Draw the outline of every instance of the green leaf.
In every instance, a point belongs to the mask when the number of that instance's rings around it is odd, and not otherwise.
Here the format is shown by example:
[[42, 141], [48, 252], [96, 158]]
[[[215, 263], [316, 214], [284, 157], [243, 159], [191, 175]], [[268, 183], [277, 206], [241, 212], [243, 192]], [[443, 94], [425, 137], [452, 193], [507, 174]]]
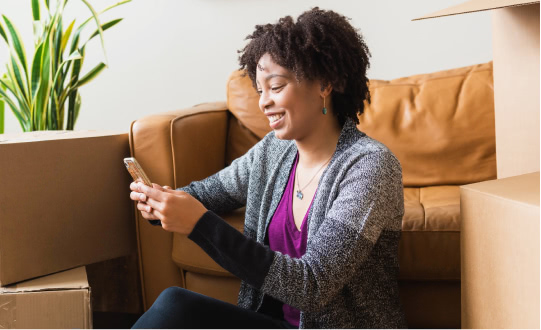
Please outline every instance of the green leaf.
[[33, 106], [32, 117], [32, 129], [43, 129], [46, 123], [47, 107], [52, 83], [51, 74], [51, 57], [50, 36], [46, 41], [43, 47], [41, 62], [41, 71], [39, 87]]
[[[93, 16], [92, 16], [87, 19], [78, 27], [73, 36], [71, 45], [70, 49], [70, 53], [74, 51], [78, 46], [79, 39], [80, 35], [81, 32], [88, 23], [92, 20]], [[117, 3], [106, 8], [99, 13], [100, 15], [108, 11], [109, 10], [126, 3], [131, 2], [131, 0], [125, 0]]]
[[9, 46], [9, 42], [6, 34], [1, 22], [0, 23], [0, 36], [2, 36], [2, 37]]
[[58, 98], [56, 94], [56, 92], [53, 87], [51, 91], [49, 114], [48, 130], [49, 129], [54, 130], [58, 129], [58, 117], [59, 113], [58, 102]]
[[32, 6], [33, 20], [35, 21], [39, 21], [40, 19], [40, 11], [39, 0], [32, 0]]
[[81, 0], [88, 8], [91, 12], [94, 20], [95, 21], [98, 28], [98, 32], [100, 36], [100, 39], [104, 56], [105, 60], [106, 63], [107, 61], [107, 57], [105, 49], [105, 45], [103, 37], [103, 32], [100, 21], [99, 22], [98, 14], [90, 4], [87, 0]]
[[57, 24], [55, 28], [55, 32], [53, 41], [54, 53], [54, 69], [55, 71], [59, 64], [62, 60], [61, 43], [62, 45], [62, 17], [59, 17]]
[[[124, 19], [116, 19], [102, 25], [102, 31], [105, 31], [110, 28], [122, 21]], [[99, 30], [96, 30], [88, 39], [84, 44], [83, 47], [85, 47], [88, 42], [92, 39], [99, 34]]]
[[75, 104], [74, 115], [74, 119], [72, 129], [73, 129], [76, 122], [78, 118], [80, 110], [81, 104], [81, 97], [79, 93], [76, 94]]
[[40, 80], [41, 67], [42, 53], [44, 46], [42, 42], [38, 47], [35, 52], [32, 66], [31, 81], [31, 91], [32, 99], [34, 99], [36, 95]]
[[25, 75], [26, 75], [28, 71], [27, 67], [26, 54], [25, 56], [24, 46], [18, 32], [14, 26], [8, 18], [4, 15], [2, 15], [6, 24], [7, 28], [10, 33], [12, 44], [12, 46], [19, 58], [19, 59], [23, 66]]
[[26, 89], [26, 85], [21, 74], [18, 64], [15, 58], [12, 54], [12, 56], [10, 56], [10, 60], [11, 60], [7, 66], [10, 77], [16, 84], [16, 89], [23, 95], [24, 99], [28, 100], [28, 95]]
[[73, 20], [66, 30], [62, 38], [61, 49], [61, 53], [65, 52], [64, 51], [70, 36], [75, 23], [75, 20]]
[[56, 72], [53, 81], [53, 86], [55, 86], [56, 85], [59, 78], [59, 76], [63, 74], [62, 68], [69, 63], [76, 60], [81, 60], [82, 58], [81, 54], [77, 51], [73, 52], [75, 53], [70, 54], [70, 56], [66, 60], [61, 63]]
[[74, 88], [78, 88], [84, 85], [94, 79], [102, 70], [106, 68], [106, 65], [102, 62], [101, 62], [80, 79], [74, 87]]
[[70, 130], [74, 130], [75, 123], [78, 117], [81, 105], [81, 99], [80, 95], [77, 90], [75, 90], [70, 93], [69, 97], [68, 108], [68, 118], [67, 125], [66, 129]]
[[30, 108], [25, 98], [21, 93], [19, 89], [17, 89], [15, 85], [5, 73], [4, 78], [0, 78], [0, 86], [5, 92], [6, 90], [10, 91], [17, 101], [19, 105], [16, 109], [22, 113], [27, 120], [30, 116]]
[[14, 114], [18, 120], [23, 130], [23, 131], [27, 131], [27, 121], [23, 118], [21, 114], [17, 109], [17, 107], [4, 90], [0, 88], [0, 98], [7, 102], [11, 109]]

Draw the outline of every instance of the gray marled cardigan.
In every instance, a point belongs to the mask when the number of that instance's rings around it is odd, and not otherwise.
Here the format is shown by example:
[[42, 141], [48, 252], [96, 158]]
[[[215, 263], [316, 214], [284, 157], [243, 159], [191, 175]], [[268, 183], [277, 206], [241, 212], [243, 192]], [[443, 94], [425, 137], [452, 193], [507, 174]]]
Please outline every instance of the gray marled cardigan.
[[[321, 177], [316, 195], [309, 213], [307, 247], [305, 255], [300, 260], [270, 250], [265, 243], [269, 223], [284, 192], [297, 151], [294, 141], [277, 139], [272, 131], [243, 156], [233, 161], [231, 165], [207, 179], [193, 183], [181, 189], [196, 197], [210, 210], [198, 222], [189, 237], [200, 246], [218, 263], [243, 280], [239, 294], [238, 305], [247, 309], [258, 310], [265, 294], [301, 310], [300, 328], [405, 328], [406, 324], [400, 305], [397, 282], [398, 264], [398, 250], [403, 212], [403, 190], [400, 164], [393, 154], [383, 145], [357, 130], [353, 121], [348, 120], [343, 127], [334, 155]], [[244, 236], [235, 230], [215, 214], [232, 210], [245, 205], [246, 209]]]

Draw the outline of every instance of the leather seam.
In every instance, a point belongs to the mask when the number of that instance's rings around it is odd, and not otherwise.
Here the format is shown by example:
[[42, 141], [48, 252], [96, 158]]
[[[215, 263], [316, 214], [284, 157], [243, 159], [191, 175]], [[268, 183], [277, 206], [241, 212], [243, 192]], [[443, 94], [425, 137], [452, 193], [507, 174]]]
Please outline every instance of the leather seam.
[[[427, 82], [439, 80], [444, 79], [460, 77], [465, 77], [474, 73], [490, 71], [493, 71], [493, 69], [483, 69], [479, 70], [469, 71], [467, 73], [463, 74], [457, 74], [448, 76], [440, 77], [436, 77], [424, 80], [417, 83], [393, 83], [393, 80], [380, 80], [378, 81], [388, 82], [386, 83], [382, 83], [379, 85], [375, 85], [371, 87], [370, 88], [370, 89], [374, 89], [382, 87], [406, 86], [419, 86], [424, 84]], [[402, 78], [397, 78], [400, 79]]]

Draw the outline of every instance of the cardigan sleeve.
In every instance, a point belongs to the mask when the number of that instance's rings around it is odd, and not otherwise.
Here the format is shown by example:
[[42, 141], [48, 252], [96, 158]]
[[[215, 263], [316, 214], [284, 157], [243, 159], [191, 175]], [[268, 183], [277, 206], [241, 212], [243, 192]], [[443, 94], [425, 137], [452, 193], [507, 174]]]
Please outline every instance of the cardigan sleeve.
[[403, 192], [400, 165], [394, 156], [389, 152], [378, 152], [361, 157], [350, 166], [340, 180], [338, 194], [332, 203], [321, 226], [315, 235], [309, 240], [306, 253], [302, 258], [296, 259], [280, 253], [271, 251], [268, 247], [254, 241], [237, 232], [215, 215], [207, 214], [201, 218], [189, 237], [206, 251], [217, 263], [249, 284], [281, 301], [306, 312], [318, 310], [327, 304], [343, 287], [351, 278], [354, 273], [369, 257], [383, 230], [393, 229], [398, 231], [403, 213]]

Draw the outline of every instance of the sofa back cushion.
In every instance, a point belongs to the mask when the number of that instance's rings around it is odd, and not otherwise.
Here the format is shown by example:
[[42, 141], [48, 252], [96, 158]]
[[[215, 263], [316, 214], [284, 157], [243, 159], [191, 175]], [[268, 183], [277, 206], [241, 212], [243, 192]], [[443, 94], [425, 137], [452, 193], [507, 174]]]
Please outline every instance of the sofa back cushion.
[[[371, 104], [365, 104], [365, 113], [359, 117], [359, 129], [389, 147], [400, 161], [403, 169], [404, 186], [411, 187], [442, 185], [458, 185], [487, 180], [496, 178], [494, 102], [492, 71], [492, 62], [488, 63], [402, 78], [389, 81], [379, 80], [370, 80]], [[248, 76], [243, 76], [242, 72], [236, 71], [230, 76], [227, 86], [227, 100], [228, 108], [239, 121], [256, 136], [261, 138], [270, 131], [267, 119], [258, 108], [258, 96]]]

